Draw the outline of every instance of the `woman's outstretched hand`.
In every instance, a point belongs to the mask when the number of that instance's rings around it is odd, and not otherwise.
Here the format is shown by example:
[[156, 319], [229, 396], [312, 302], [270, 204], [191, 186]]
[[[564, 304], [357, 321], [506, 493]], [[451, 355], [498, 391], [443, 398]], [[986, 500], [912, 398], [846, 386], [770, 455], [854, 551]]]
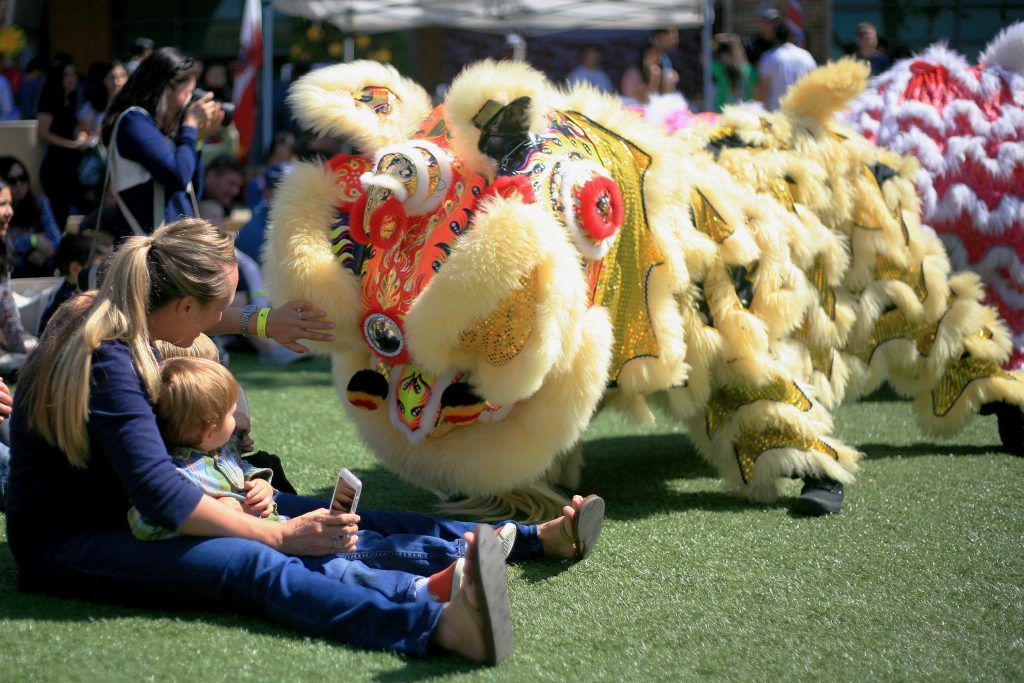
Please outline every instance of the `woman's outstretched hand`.
[[297, 342], [300, 339], [329, 342], [334, 340], [334, 336], [320, 331], [335, 328], [334, 322], [323, 319], [326, 313], [315, 308], [312, 302], [305, 300], [294, 300], [272, 309], [267, 319], [266, 330], [268, 337], [293, 351], [305, 353], [310, 350]]

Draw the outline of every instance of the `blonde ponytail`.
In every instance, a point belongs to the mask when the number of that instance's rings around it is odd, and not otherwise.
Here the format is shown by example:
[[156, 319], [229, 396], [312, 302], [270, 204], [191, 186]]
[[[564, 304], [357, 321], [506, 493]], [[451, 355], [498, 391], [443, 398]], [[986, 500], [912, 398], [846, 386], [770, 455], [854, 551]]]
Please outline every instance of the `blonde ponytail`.
[[224, 269], [235, 263], [233, 242], [209, 223], [200, 219], [183, 219], [156, 230], [150, 237], [130, 237], [115, 254], [94, 302], [81, 317], [71, 317], [66, 323], [47, 332], [42, 343], [23, 370], [27, 395], [24, 406], [30, 411], [27, 423], [49, 443], [61, 449], [74, 466], [85, 467], [89, 458], [89, 440], [87, 428], [92, 354], [105, 340], [122, 340], [128, 345], [135, 368], [151, 401], [155, 402], [160, 390], [160, 370], [151, 346], [147, 322], [149, 313], [184, 296], [190, 296], [204, 304], [230, 295]]

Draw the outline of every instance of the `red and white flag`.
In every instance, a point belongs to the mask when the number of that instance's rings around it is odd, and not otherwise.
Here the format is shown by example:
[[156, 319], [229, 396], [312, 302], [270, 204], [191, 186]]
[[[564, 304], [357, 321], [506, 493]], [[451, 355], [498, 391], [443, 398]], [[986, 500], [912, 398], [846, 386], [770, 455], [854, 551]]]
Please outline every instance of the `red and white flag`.
[[244, 160], [248, 157], [256, 127], [256, 112], [257, 108], [256, 83], [263, 58], [262, 39], [261, 7], [260, 0], [246, 0], [243, 12], [240, 36], [240, 53], [235, 75], [232, 99], [235, 105], [234, 124], [239, 134], [239, 157]]
[[802, 5], [800, 0], [788, 0], [785, 19], [791, 31], [792, 37], [792, 42], [800, 46], [805, 46], [806, 40], [803, 28]]

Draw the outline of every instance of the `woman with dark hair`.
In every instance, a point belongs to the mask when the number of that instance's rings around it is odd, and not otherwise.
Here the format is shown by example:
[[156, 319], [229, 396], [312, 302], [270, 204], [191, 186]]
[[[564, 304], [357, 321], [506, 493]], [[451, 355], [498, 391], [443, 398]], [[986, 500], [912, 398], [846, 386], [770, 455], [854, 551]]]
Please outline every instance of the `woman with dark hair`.
[[114, 98], [127, 82], [128, 75], [123, 63], [118, 60], [111, 62], [97, 62], [90, 67], [84, 103], [79, 112], [80, 127], [87, 132], [90, 137], [96, 137], [100, 135], [107, 108], [112, 103]]
[[203, 170], [197, 144], [217, 129], [224, 116], [211, 94], [191, 103], [198, 67], [193, 59], [170, 47], [163, 47], [142, 62], [110, 104], [103, 124], [102, 139], [107, 146], [112, 188], [120, 209], [116, 226], [105, 226], [121, 240], [130, 234], [150, 234], [155, 227], [183, 216], [196, 216], [194, 197], [201, 192]]
[[626, 69], [621, 78], [620, 86], [623, 102], [627, 104], [638, 104], [645, 105], [650, 103], [652, 96], [657, 96], [675, 91], [678, 81], [678, 74], [673, 70], [666, 71], [663, 65], [663, 53], [657, 45], [652, 43], [643, 47], [637, 64]]
[[40, 170], [40, 178], [44, 192], [49, 200], [59, 227], [63, 226], [72, 209], [81, 214], [87, 213], [93, 206], [81, 191], [77, 173], [83, 150], [88, 144], [88, 136], [78, 129], [79, 91], [79, 80], [75, 65], [70, 55], [63, 53], [53, 60], [41, 92], [38, 105], [38, 142], [47, 145]]
[[10, 222], [7, 234], [9, 243], [13, 249], [13, 277], [45, 277], [53, 274], [52, 258], [61, 239], [62, 234], [46, 197], [36, 198], [31, 190], [31, 180], [26, 166], [14, 156], [1, 156], [0, 161], [0, 179], [9, 185], [12, 196], [14, 215]]

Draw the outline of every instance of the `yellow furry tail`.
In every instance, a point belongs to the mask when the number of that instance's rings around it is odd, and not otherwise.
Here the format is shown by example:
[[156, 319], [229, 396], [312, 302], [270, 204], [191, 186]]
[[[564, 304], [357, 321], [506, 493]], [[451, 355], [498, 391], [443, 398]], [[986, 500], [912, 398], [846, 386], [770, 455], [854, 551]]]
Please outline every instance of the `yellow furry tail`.
[[793, 85], [780, 102], [780, 109], [795, 116], [812, 118], [824, 124], [837, 113], [846, 109], [849, 102], [857, 96], [867, 87], [870, 69], [866, 63], [850, 57], [835, 61], [813, 70]]

